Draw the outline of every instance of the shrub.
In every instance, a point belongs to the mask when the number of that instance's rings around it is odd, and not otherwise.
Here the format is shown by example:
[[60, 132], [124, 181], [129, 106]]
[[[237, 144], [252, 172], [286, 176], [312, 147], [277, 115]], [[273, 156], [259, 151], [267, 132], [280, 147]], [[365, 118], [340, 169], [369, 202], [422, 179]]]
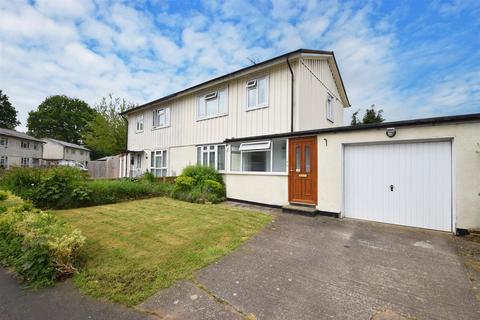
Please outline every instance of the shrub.
[[143, 174], [142, 179], [147, 182], [154, 183], [156, 179], [154, 174], [148, 171], [147, 171]]
[[5, 189], [12, 191], [15, 194], [25, 199], [30, 199], [34, 191], [37, 187], [41, 180], [42, 174], [41, 169], [37, 168], [30, 168], [14, 167], [4, 173], [2, 177], [1, 183]]
[[202, 203], [208, 202], [217, 203], [225, 200], [226, 194], [222, 176], [215, 170], [209, 167], [203, 166], [188, 166], [183, 170], [181, 175], [175, 179], [175, 184], [172, 191], [172, 197], [182, 200], [191, 202]]
[[3, 201], [7, 199], [8, 197], [8, 193], [6, 191], [0, 190], [0, 201]]
[[10, 208], [6, 214], [0, 215], [0, 264], [11, 267], [16, 271], [20, 278], [32, 287], [38, 287], [52, 285], [56, 279], [62, 278], [72, 275], [75, 271], [75, 264], [78, 258], [78, 252], [84, 243], [85, 239], [78, 230], [73, 229], [65, 223], [60, 221], [52, 214], [33, 209], [26, 211], [22, 209], [29, 209], [23, 205], [17, 208]]

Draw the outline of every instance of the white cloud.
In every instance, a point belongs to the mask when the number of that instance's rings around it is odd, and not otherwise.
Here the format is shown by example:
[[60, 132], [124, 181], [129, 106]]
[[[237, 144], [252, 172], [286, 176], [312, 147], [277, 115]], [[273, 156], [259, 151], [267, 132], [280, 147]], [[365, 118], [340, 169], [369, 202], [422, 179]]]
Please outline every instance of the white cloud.
[[[468, 110], [469, 101], [480, 103], [479, 69], [466, 68], [443, 74], [436, 83], [420, 83], [414, 88], [404, 88], [403, 84], [410, 81], [415, 69], [427, 65], [434, 69], [447, 58], [454, 62], [453, 50], [438, 55], [438, 50], [452, 44], [447, 37], [436, 43], [426, 42], [408, 49], [400, 47], [398, 31], [394, 19], [387, 16], [377, 19], [372, 18], [377, 8], [374, 4], [361, 5], [357, 3], [299, 0], [294, 3], [282, 0], [271, 3], [261, 0], [250, 5], [241, 0], [206, 1], [204, 12], [198, 8], [174, 13], [169, 5], [162, 4], [159, 11], [142, 11], [127, 2], [55, 1], [12, 3], [0, 2], [0, 88], [7, 93], [20, 112], [20, 118], [25, 129], [27, 112], [35, 108], [47, 95], [62, 94], [78, 97], [93, 105], [109, 92], [140, 104], [172, 92], [250, 64], [248, 59], [263, 60], [300, 47], [334, 50], [353, 106], [347, 114], [374, 103], [385, 110], [388, 120]], [[457, 6], [439, 8], [453, 13]], [[438, 32], [434, 25], [429, 28], [431, 33]]]

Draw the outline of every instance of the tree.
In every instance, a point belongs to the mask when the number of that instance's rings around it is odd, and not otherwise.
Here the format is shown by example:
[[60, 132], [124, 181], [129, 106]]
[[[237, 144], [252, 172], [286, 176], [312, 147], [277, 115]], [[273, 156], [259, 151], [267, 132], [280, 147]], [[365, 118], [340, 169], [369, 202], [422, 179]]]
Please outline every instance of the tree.
[[0, 127], [2, 128], [13, 129], [21, 123], [17, 120], [17, 116], [18, 112], [17, 111], [12, 104], [11, 104], [7, 95], [2, 93], [2, 90], [0, 90]]
[[89, 122], [87, 132], [84, 137], [86, 145], [92, 149], [92, 158], [97, 158], [109, 155], [115, 155], [125, 150], [127, 146], [127, 141], [126, 137], [127, 131], [127, 125], [125, 120], [119, 114], [135, 105], [126, 102], [125, 99], [115, 98], [110, 94], [107, 99], [104, 96], [99, 104], [95, 106], [96, 116]]
[[64, 95], [56, 95], [48, 97], [39, 105], [37, 110], [29, 112], [29, 116], [27, 122], [28, 132], [35, 137], [40, 138], [47, 137], [73, 143], [81, 143], [87, 129], [87, 125], [95, 116], [95, 110], [90, 107], [86, 102], [76, 98], [70, 98]]
[[370, 109], [367, 108], [363, 117], [362, 121], [359, 120], [358, 115], [360, 109], [353, 113], [352, 116], [351, 125], [367, 124], [384, 122], [385, 120], [382, 115], [384, 110], [380, 109], [377, 112], [375, 109], [375, 105], [373, 104]]
[[362, 121], [364, 125], [365, 124], [376, 123], [380, 123], [384, 121], [385, 120], [382, 116], [383, 110], [381, 109], [380, 108], [377, 112], [375, 109], [375, 105], [373, 104], [370, 109], [367, 108], [364, 116]]

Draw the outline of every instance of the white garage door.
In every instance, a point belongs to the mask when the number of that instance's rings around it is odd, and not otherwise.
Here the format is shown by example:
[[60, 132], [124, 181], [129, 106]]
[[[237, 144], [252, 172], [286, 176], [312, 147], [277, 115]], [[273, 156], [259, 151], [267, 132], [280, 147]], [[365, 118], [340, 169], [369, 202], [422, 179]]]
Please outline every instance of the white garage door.
[[345, 147], [344, 162], [344, 186], [345, 216], [353, 218], [446, 231], [452, 231], [452, 185], [451, 142], [400, 143], [361, 145], [349, 145]]

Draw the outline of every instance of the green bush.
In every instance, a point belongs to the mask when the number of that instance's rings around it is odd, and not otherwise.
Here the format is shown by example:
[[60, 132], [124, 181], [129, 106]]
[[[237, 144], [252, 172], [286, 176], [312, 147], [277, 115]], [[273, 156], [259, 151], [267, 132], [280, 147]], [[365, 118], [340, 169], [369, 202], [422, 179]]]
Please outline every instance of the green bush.
[[8, 197], [8, 192], [1, 190], [0, 191], [0, 201], [3, 201], [7, 199]]
[[79, 230], [73, 229], [65, 223], [60, 221], [52, 214], [30, 208], [26, 211], [27, 207], [22, 206], [15, 208], [9, 208], [7, 213], [0, 216], [0, 264], [13, 268], [22, 280], [32, 287], [39, 287], [52, 285], [56, 279], [63, 278], [71, 275], [76, 271], [75, 266], [78, 259], [78, 254], [85, 241]]
[[6, 170], [1, 179], [1, 184], [4, 188], [25, 199], [31, 199], [33, 193], [42, 179], [42, 170], [38, 168], [29, 168], [16, 167]]
[[175, 184], [171, 193], [174, 198], [190, 202], [201, 203], [209, 202], [213, 203], [217, 203], [225, 200], [226, 193], [222, 175], [212, 168], [204, 166], [188, 166], [183, 170], [181, 175], [175, 179]]

